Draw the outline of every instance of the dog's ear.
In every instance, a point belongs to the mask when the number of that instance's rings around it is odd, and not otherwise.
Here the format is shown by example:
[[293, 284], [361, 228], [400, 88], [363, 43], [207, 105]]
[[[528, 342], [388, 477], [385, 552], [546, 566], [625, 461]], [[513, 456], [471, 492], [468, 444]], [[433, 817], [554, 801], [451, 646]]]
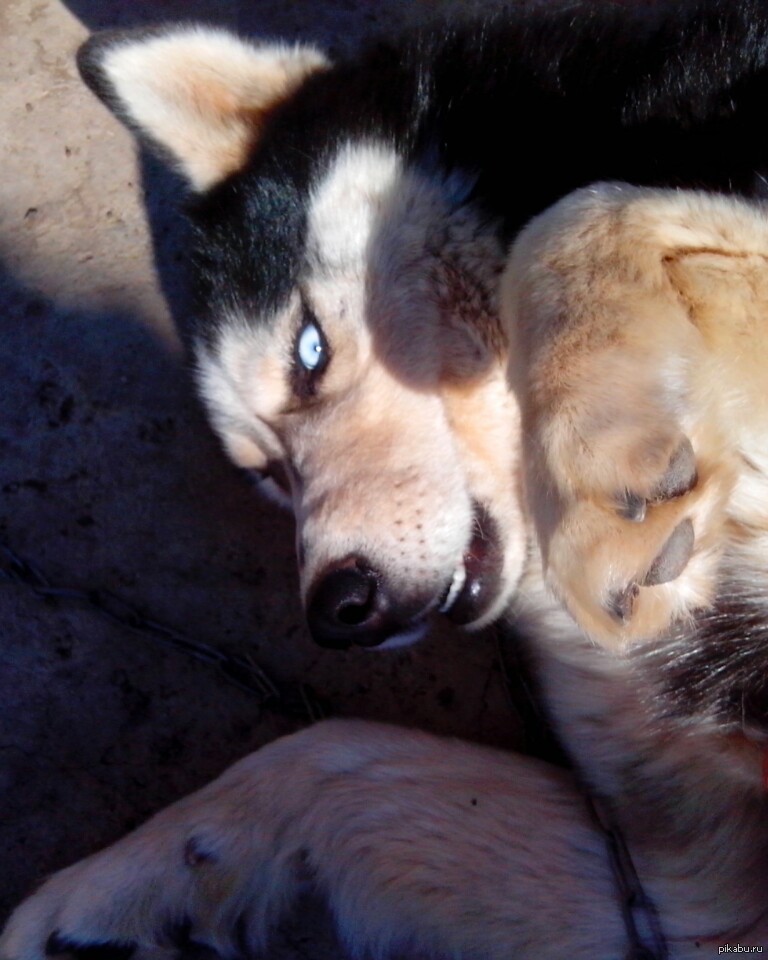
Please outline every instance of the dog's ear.
[[78, 66], [85, 81], [96, 93], [138, 136], [161, 150], [199, 192], [209, 188], [244, 165], [271, 110], [289, 97], [309, 75], [328, 66], [328, 60], [311, 46], [291, 46], [276, 44], [252, 45], [223, 30], [198, 26], [184, 26], [158, 30], [96, 34], [79, 49]]

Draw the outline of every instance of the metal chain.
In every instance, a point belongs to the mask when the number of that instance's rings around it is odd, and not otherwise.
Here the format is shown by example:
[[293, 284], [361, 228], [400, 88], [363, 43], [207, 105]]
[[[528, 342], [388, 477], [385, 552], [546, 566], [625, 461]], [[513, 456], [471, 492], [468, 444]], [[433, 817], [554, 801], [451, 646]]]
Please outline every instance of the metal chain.
[[300, 682], [277, 683], [250, 657], [229, 653], [197, 640], [144, 615], [140, 610], [110, 591], [98, 588], [87, 589], [53, 584], [38, 568], [15, 552], [6, 544], [0, 543], [0, 581], [25, 588], [39, 598], [49, 602], [83, 607], [120, 626], [178, 651], [193, 659], [214, 666], [227, 681], [255, 697], [261, 708], [314, 723], [327, 715], [327, 710], [309, 686]]
[[593, 821], [605, 838], [608, 856], [614, 876], [619, 904], [629, 946], [623, 960], [668, 960], [669, 952], [655, 904], [644, 890], [625, 840], [604, 802], [589, 790], [558, 738], [542, 706], [535, 676], [525, 652], [525, 647], [508, 628], [496, 627], [497, 657], [503, 673], [511, 707], [517, 714], [522, 727], [526, 751], [551, 763], [572, 769], [577, 778]]
[[585, 790], [587, 804], [592, 817], [605, 836], [608, 854], [618, 892], [622, 917], [629, 941], [629, 947], [624, 960], [669, 960], [669, 951], [655, 903], [645, 892], [623, 835], [615, 823], [604, 800]]

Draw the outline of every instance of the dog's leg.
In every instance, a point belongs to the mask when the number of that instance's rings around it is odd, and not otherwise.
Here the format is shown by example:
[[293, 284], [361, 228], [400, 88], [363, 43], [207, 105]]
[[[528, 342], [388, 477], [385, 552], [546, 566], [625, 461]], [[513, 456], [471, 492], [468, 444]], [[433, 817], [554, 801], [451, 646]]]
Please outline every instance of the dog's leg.
[[369, 951], [380, 957], [411, 950], [455, 958], [608, 958], [620, 955], [624, 936], [602, 836], [596, 831], [568, 773], [524, 757], [370, 723], [331, 720], [269, 746], [239, 763], [208, 787], [164, 811], [117, 844], [53, 876], [11, 918], [0, 942], [2, 960], [34, 960], [63, 953], [82, 960], [98, 955], [113, 960], [167, 955], [181, 935], [214, 947], [222, 956], [253, 956], [265, 939], [270, 925], [288, 908], [302, 876], [309, 877], [327, 898], [344, 941], [354, 956]]
[[535, 520], [546, 578], [584, 629], [599, 642], [614, 644], [651, 636], [712, 601], [720, 556], [734, 525], [756, 510], [743, 483], [747, 469], [765, 473], [765, 463], [755, 463], [766, 428], [763, 394], [768, 353], [764, 318], [768, 295], [768, 217], [757, 208], [725, 198], [606, 185], [578, 192], [540, 216], [521, 234], [513, 250], [504, 281], [503, 300], [511, 343], [510, 378], [522, 404], [528, 498]]

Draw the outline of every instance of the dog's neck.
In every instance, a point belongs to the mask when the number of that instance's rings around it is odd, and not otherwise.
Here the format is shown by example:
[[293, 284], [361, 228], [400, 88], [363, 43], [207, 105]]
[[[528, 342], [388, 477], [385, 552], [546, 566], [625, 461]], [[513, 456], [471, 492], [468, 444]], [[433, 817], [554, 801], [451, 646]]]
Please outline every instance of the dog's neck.
[[659, 907], [663, 926], [668, 939], [716, 939], [721, 943], [730, 942], [762, 920], [760, 944], [766, 942], [766, 891], [768, 887], [768, 793], [764, 788], [765, 751], [746, 743], [736, 746], [717, 734], [685, 732], [672, 736], [646, 729], [630, 762], [622, 765], [621, 758], [610, 775], [614, 782], [610, 799], [616, 822], [624, 837], [646, 891]]
[[672, 942], [740, 942], [768, 943], [768, 754], [764, 743], [751, 740], [709, 715], [670, 716], [649, 664], [604, 653], [585, 641], [572, 619], [541, 590], [522, 584], [517, 619], [523, 633], [536, 638], [535, 653], [542, 661], [541, 677], [544, 697], [554, 726], [590, 792], [606, 805], [627, 846], [644, 889], [657, 906], [665, 936]]
[[[657, 906], [663, 930], [669, 941], [768, 942], [768, 790], [765, 783], [768, 758], [765, 748], [744, 738], [712, 729], [657, 724], [642, 702], [612, 729], [610, 712], [599, 725], [579, 732], [578, 762], [587, 757], [582, 776], [606, 798], [614, 821], [629, 850], [644, 891]], [[595, 749], [582, 749], [584, 738], [602, 737], [604, 747], [594, 763]]]

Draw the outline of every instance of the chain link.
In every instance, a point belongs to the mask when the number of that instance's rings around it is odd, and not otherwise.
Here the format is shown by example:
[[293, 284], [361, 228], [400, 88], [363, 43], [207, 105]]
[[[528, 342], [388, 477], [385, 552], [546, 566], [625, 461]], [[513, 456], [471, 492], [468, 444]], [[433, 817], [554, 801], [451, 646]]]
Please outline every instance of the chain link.
[[226, 681], [255, 697], [261, 708], [314, 723], [327, 715], [326, 709], [309, 685], [298, 682], [279, 683], [275, 681], [250, 657], [226, 652], [197, 640], [144, 615], [140, 610], [110, 591], [99, 588], [79, 588], [54, 584], [37, 567], [14, 551], [6, 544], [0, 543], [0, 581], [25, 588], [37, 597], [48, 602], [85, 608], [119, 626], [178, 651], [193, 659], [214, 666]]
[[[629, 946], [623, 960], [668, 960], [669, 952], [655, 904], [644, 890], [625, 840], [604, 802], [596, 796], [581, 782], [581, 788], [594, 823], [604, 836], [609, 860], [613, 871], [617, 895]], [[527, 752], [554, 764], [575, 769], [542, 708], [536, 678], [524, 649], [506, 629], [498, 625], [496, 629], [497, 658], [502, 670], [511, 707], [518, 715]]]

